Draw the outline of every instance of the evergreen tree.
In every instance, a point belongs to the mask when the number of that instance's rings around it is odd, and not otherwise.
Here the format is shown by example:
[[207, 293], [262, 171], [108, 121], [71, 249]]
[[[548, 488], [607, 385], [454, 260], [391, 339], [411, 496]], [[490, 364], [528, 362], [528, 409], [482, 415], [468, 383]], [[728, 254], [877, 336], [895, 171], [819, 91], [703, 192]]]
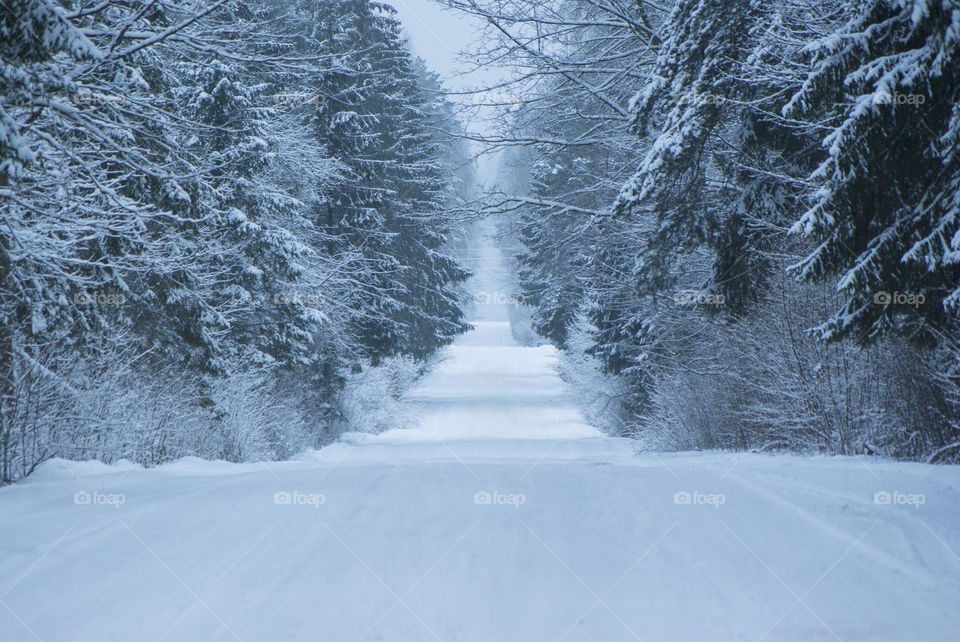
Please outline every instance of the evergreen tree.
[[318, 111], [314, 121], [319, 136], [324, 137], [331, 152], [347, 167], [346, 180], [332, 191], [319, 223], [335, 241], [330, 250], [358, 256], [357, 299], [365, 314], [356, 321], [355, 332], [365, 355], [375, 363], [387, 356], [403, 353], [422, 358], [466, 329], [457, 301], [449, 286], [465, 279], [467, 274], [441, 250], [445, 240], [441, 209], [447, 196], [439, 163], [444, 154], [436, 135], [431, 132], [427, 111], [430, 100], [420, 89], [414, 63], [402, 39], [393, 8], [364, 0], [352, 0], [332, 8], [321, 19], [322, 29], [318, 34], [340, 54], [341, 69], [325, 78], [321, 91], [329, 97]]
[[[726, 282], [732, 272], [745, 272], [732, 257], [743, 250], [741, 214], [734, 203], [734, 193], [725, 179], [728, 172], [725, 141], [734, 131], [730, 126], [731, 106], [739, 102], [740, 92], [732, 74], [742, 56], [742, 45], [751, 23], [752, 3], [747, 0], [679, 0], [663, 25], [664, 36], [648, 79], [632, 100], [634, 130], [650, 140], [648, 150], [633, 178], [628, 181], [617, 198], [614, 209], [618, 215], [633, 210], [655, 220], [649, 236], [644, 238], [635, 272], [639, 289], [651, 293], [668, 292], [674, 285], [681, 269], [678, 261], [688, 252], [707, 246], [730, 263], [716, 269], [720, 282]], [[704, 287], [715, 287], [717, 283], [703, 283]]]
[[814, 122], [829, 129], [822, 142], [827, 155], [809, 178], [816, 186], [811, 205], [794, 227], [814, 240], [815, 249], [796, 267], [802, 276], [812, 279], [838, 275], [837, 288], [846, 296], [845, 304], [818, 329], [826, 339], [849, 335], [863, 343], [892, 330], [920, 339], [931, 339], [930, 326], [944, 328], [955, 320], [960, 300], [958, 257], [960, 201], [960, 68], [957, 26], [960, 10], [956, 3], [937, 0], [842, 2], [842, 21], [833, 32], [812, 44], [812, 69], [784, 111], [790, 116]]

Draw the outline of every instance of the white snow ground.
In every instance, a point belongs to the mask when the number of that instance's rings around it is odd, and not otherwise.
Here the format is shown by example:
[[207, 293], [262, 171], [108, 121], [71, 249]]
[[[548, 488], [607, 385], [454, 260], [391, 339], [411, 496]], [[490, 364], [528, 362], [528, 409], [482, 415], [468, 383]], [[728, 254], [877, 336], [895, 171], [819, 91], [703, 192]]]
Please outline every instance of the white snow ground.
[[[420, 427], [373, 436], [353, 434], [332, 446], [285, 463], [235, 465], [190, 459], [148, 470], [136, 466], [50, 461], [23, 483], [0, 489], [0, 640], [90, 641], [197, 640], [573, 641], [666, 640], [950, 640], [960, 639], [960, 469], [859, 459], [700, 453], [666, 455], [636, 454], [630, 441], [608, 438], [586, 425], [553, 370], [555, 350], [514, 344], [502, 305], [477, 305], [477, 330], [463, 337], [411, 396], [421, 415]], [[498, 258], [487, 242], [477, 289], [496, 287], [489, 264]]]

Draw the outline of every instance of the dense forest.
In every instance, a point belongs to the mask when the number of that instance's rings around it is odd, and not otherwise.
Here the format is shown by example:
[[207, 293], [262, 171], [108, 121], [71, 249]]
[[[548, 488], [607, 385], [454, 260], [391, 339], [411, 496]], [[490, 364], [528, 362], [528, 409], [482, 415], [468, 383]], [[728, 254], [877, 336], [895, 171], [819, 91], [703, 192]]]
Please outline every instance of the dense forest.
[[[565, 351], [563, 371], [597, 423], [654, 449], [785, 450], [956, 462], [960, 452], [960, 7], [954, 0], [443, 0], [446, 7], [487, 25], [470, 57], [476, 66], [505, 68], [507, 79], [476, 93], [497, 112], [497, 133], [467, 134], [439, 79], [411, 52], [393, 7], [368, 0], [0, 0], [0, 482], [17, 481], [50, 457], [156, 464], [189, 455], [237, 461], [280, 458], [334, 441], [344, 427], [369, 422], [370, 399], [397, 400], [431, 355], [465, 331], [467, 269], [455, 258], [467, 216], [496, 216], [520, 276], [515, 299], [529, 306], [534, 332]], [[470, 157], [478, 151], [499, 156], [500, 183], [475, 197]]]
[[[364, 0], [59, 2], [51, 0], [4, 0], [0, 18], [0, 410], [0, 481], [18, 480], [47, 458], [130, 460], [150, 465], [191, 454], [234, 461], [280, 458], [331, 441], [365, 394], [391, 394], [427, 355], [466, 329], [456, 288], [468, 275], [444, 250], [458, 228], [447, 212], [470, 179], [463, 167], [465, 147], [444, 134], [460, 128], [437, 80], [409, 51], [392, 7]], [[379, 389], [350, 391], [351, 376], [373, 365], [387, 368]]]
[[592, 405], [603, 410], [612, 429], [658, 448], [767, 449], [954, 460], [960, 455], [960, 123], [960, 4], [951, 0], [560, 0], [446, 0], [487, 24], [478, 63], [509, 66], [510, 79], [491, 89], [503, 107], [500, 132], [486, 141], [508, 159], [501, 183], [483, 207], [503, 215], [518, 251], [522, 301], [533, 306], [535, 331], [570, 352], [569, 374]]

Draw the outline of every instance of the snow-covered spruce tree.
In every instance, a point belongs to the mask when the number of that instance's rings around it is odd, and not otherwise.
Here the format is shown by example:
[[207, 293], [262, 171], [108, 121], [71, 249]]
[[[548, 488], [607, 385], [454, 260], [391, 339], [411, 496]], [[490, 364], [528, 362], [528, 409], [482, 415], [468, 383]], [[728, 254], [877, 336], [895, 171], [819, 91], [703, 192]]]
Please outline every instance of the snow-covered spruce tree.
[[[334, 257], [323, 256], [320, 236], [310, 221], [312, 210], [323, 198], [322, 190], [335, 179], [336, 164], [328, 159], [326, 151], [299, 122], [317, 105], [316, 95], [305, 92], [289, 68], [315, 72], [317, 53], [298, 46], [295, 27], [282, 37], [263, 37], [257, 29], [273, 15], [269, 7], [253, 6], [220, 14], [218, 23], [242, 40], [243, 61], [224, 60], [215, 55], [194, 56], [200, 60], [170, 59], [168, 66], [175, 72], [177, 111], [198, 126], [184, 135], [181, 144], [207, 169], [198, 185], [197, 201], [206, 210], [205, 243], [218, 249], [208, 270], [219, 275], [220, 287], [210, 295], [213, 308], [225, 311], [228, 328], [221, 336], [215, 371], [204, 375], [202, 388], [229, 450], [217, 456], [232, 459], [272, 452], [274, 457], [287, 455], [306, 444], [315, 445], [330, 439], [325, 430], [331, 420], [333, 401], [342, 382], [338, 374], [344, 351], [340, 338], [346, 298]], [[257, 403], [279, 407], [281, 398], [285, 421], [269, 422], [270, 414], [246, 412]], [[234, 390], [234, 386], [251, 386], [248, 392]]]
[[[77, 404], [83, 392], [61, 376], [57, 363], [95, 355], [105, 341], [134, 336], [123, 329], [135, 326], [135, 291], [129, 286], [136, 275], [184, 269], [188, 264], [178, 260], [179, 236], [170, 211], [140, 194], [136, 186], [147, 179], [167, 201], [179, 201], [184, 192], [178, 184], [175, 165], [163, 161], [163, 154], [173, 148], [158, 116], [141, 69], [144, 33], [152, 33], [152, 20], [169, 28], [160, 10], [145, 15], [135, 7], [101, 7], [95, 12], [70, 13], [61, 5], [41, 0], [18, 0], [3, 6], [0, 89], [0, 204], [2, 208], [0, 298], [2, 321], [2, 427], [4, 480], [12, 478], [11, 462], [19, 462], [21, 475], [56, 448], [42, 433], [62, 415], [78, 417]], [[16, 422], [28, 397], [34, 406], [33, 440], [40, 443], [29, 457], [10, 445]], [[135, 24], [134, 37], [118, 37]], [[23, 396], [26, 389], [45, 393]], [[175, 15], [180, 7], [167, 5]]]
[[[579, 246], [585, 241], [577, 236], [589, 232], [589, 219], [581, 214], [556, 214], [545, 216], [535, 208], [524, 208], [518, 232], [523, 251], [520, 255], [519, 273], [524, 302], [535, 307], [533, 319], [535, 332], [562, 348], [565, 344], [567, 330], [583, 299], [583, 285], [578, 281], [576, 262], [583, 259]], [[567, 154], [558, 153], [545, 155], [551, 161], [541, 160], [536, 162], [533, 169], [531, 195], [536, 199], [552, 198], [557, 185], [568, 187], [590, 180], [586, 171], [578, 175], [577, 170], [583, 170], [574, 150], [556, 150]], [[583, 191], [580, 201], [590, 198], [589, 192]], [[570, 244], [571, 239], [579, 239], [577, 244]]]
[[[679, 0], [661, 28], [662, 38], [655, 63], [649, 73], [647, 81], [632, 99], [633, 128], [651, 141], [636, 173], [618, 195], [614, 208], [617, 214], [636, 210], [655, 220], [649, 236], [643, 239], [635, 272], [638, 288], [646, 293], [671, 291], [678, 273], [678, 260], [687, 252], [706, 247], [724, 256], [746, 253], [739, 234], [724, 233], [727, 226], [740, 228], [733, 187], [726, 181], [728, 140], [734, 133], [731, 116], [740, 93], [732, 72], [743, 55], [743, 44], [754, 13], [750, 0]], [[720, 273], [716, 282], [702, 285], [714, 289], [720, 283], [733, 283], [747, 271], [733, 265], [742, 275]], [[720, 247], [724, 242], [738, 245], [730, 248]]]
[[[4, 92], [4, 111], [12, 132], [31, 159], [28, 167], [11, 160], [11, 226], [4, 230], [20, 241], [8, 284], [20, 306], [30, 305], [35, 329], [56, 321], [70, 327], [79, 343], [96, 343], [98, 333], [109, 334], [109, 323], [131, 326], [137, 339], [157, 357], [180, 361], [202, 370], [214, 370], [218, 336], [226, 332], [228, 311], [215, 309], [212, 296], [221, 285], [220, 274], [211, 269], [220, 250], [205, 242], [212, 222], [200, 194], [212, 168], [182, 144], [197, 124], [180, 116], [173, 92], [177, 82], [167, 66], [169, 39], [178, 33], [201, 50], [215, 40], [201, 19], [220, 5], [194, 11], [192, 5], [169, 3], [162, 7], [106, 6], [73, 14], [53, 3], [30, 1], [21, 12], [4, 13], [11, 37], [6, 77], [11, 90]], [[70, 34], [87, 48], [81, 56], [77, 45], [61, 46], [58, 39], [29, 26], [27, 16], [46, 11], [61, 32]], [[22, 43], [35, 37], [52, 48], [45, 57], [24, 54]], [[98, 299], [107, 299], [110, 305], [96, 305]]]
[[845, 294], [845, 304], [818, 328], [827, 340], [849, 335], [862, 344], [891, 331], [920, 340], [931, 340], [930, 327], [955, 326], [960, 298], [960, 221], [960, 33], [960, 4], [938, 0], [872, 0], [842, 2], [841, 20], [835, 31], [810, 44], [813, 67], [784, 110], [785, 115], [818, 124], [827, 156], [809, 178], [816, 186], [811, 205], [794, 227], [815, 241], [815, 248], [796, 268], [806, 278], [832, 278], [838, 274], [837, 288]]
[[465, 279], [467, 274], [452, 259], [441, 252], [446, 229], [441, 208], [447, 196], [439, 163], [445, 154], [426, 111], [431, 99], [420, 90], [415, 65], [402, 39], [399, 24], [391, 7], [363, 0], [349, 0], [339, 4], [321, 5], [317, 36], [337, 55], [341, 67], [324, 76], [320, 90], [327, 97], [312, 121], [318, 137], [325, 141], [331, 153], [346, 167], [344, 181], [331, 190], [317, 222], [334, 240], [327, 248], [339, 255], [351, 256], [356, 266], [356, 304], [363, 310], [353, 329], [363, 355], [375, 363], [387, 356], [403, 353], [422, 358], [466, 329], [460, 308], [450, 286]]
[[806, 179], [823, 157], [817, 126], [784, 117], [782, 110], [789, 98], [801, 85], [811, 57], [806, 45], [818, 34], [832, 30], [840, 13], [837, 0], [819, 0], [804, 5], [756, 2], [741, 56], [735, 69], [736, 95], [724, 104], [733, 129], [723, 167], [735, 191], [724, 223], [714, 244], [716, 253], [712, 283], [725, 299], [725, 309], [740, 314], [750, 313], [758, 308], [774, 282], [782, 283], [778, 274], [793, 257], [810, 250], [810, 242], [789, 234], [790, 227], [808, 203], [809, 185]]
[[196, 134], [186, 141], [192, 152], [206, 159], [217, 169], [201, 197], [217, 223], [208, 242], [219, 244], [226, 251], [218, 258], [224, 272], [223, 289], [215, 294], [223, 300], [222, 306], [237, 307], [229, 336], [230, 344], [260, 353], [259, 361], [271, 361], [287, 368], [309, 360], [312, 338], [323, 318], [324, 298], [302, 296], [299, 287], [315, 251], [307, 243], [305, 225], [298, 218], [300, 203], [272, 181], [273, 148], [291, 141], [273, 138], [265, 120], [274, 116], [260, 88], [248, 86], [247, 79], [224, 63], [216, 60], [186, 70], [178, 100], [184, 104], [183, 112], [201, 125]]

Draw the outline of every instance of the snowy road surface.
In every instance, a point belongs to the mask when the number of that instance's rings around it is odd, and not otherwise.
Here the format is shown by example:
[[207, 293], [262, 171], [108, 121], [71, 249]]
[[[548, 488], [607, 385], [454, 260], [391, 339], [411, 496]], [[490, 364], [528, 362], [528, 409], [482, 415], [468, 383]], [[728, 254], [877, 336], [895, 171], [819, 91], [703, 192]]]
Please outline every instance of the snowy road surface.
[[631, 441], [608, 438], [586, 425], [554, 371], [554, 348], [517, 346], [503, 314], [480, 308], [478, 328], [447, 350], [447, 357], [411, 395], [420, 415], [419, 427], [376, 435], [348, 435], [344, 441], [291, 462], [241, 465], [186, 460], [152, 469], [53, 460], [24, 482], [0, 490], [0, 640], [88, 641], [219, 640], [264, 641], [440, 640], [490, 642], [662, 640], [949, 640], [960, 638], [960, 476], [959, 468], [853, 459], [699, 453], [660, 456], [634, 453]]
[[[553, 349], [511, 346], [508, 323], [486, 322], [460, 342], [414, 394], [423, 416], [421, 428], [353, 438], [290, 463], [236, 465], [188, 460], [150, 470], [53, 461], [24, 483], [0, 490], [0, 640], [170, 640], [471, 640], [475, 641], [758, 640], [956, 640], [960, 635], [959, 480], [956, 468], [855, 460], [720, 454], [636, 455], [627, 441], [605, 438], [582, 422], [552, 370]], [[874, 503], [877, 492], [890, 492], [891, 504]]]

